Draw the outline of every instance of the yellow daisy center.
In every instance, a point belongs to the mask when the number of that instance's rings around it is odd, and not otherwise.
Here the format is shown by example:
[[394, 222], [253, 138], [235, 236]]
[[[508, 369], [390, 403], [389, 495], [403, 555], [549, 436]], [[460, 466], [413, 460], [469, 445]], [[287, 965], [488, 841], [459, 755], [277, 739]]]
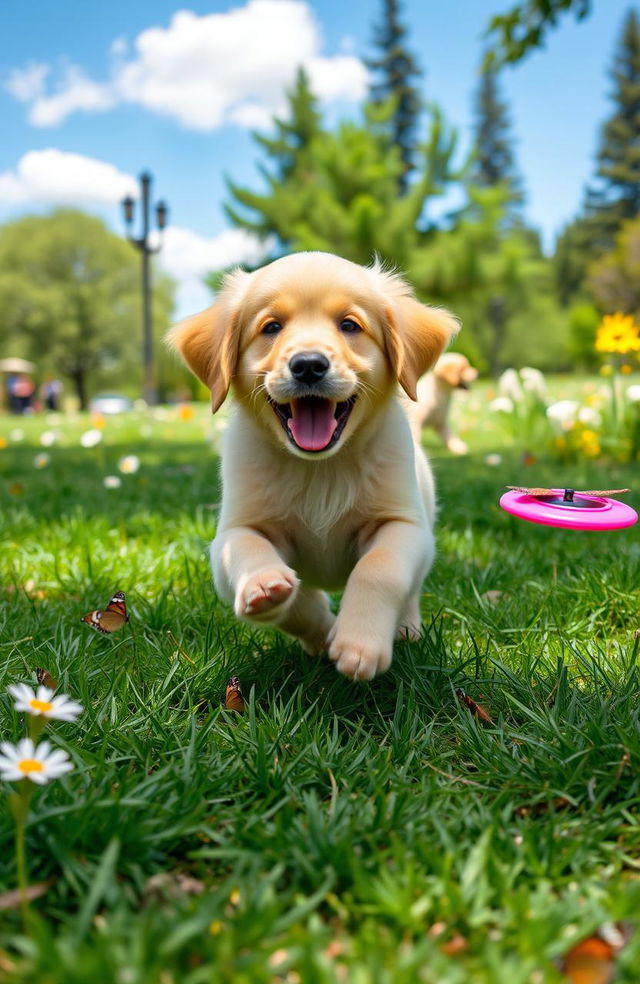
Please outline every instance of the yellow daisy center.
[[32, 699], [28, 702], [30, 707], [37, 711], [43, 712], [50, 712], [53, 708], [53, 704], [49, 702], [43, 701], [36, 699]]
[[44, 769], [42, 762], [34, 759], [25, 759], [18, 762], [18, 769], [25, 774], [32, 772], [42, 772]]

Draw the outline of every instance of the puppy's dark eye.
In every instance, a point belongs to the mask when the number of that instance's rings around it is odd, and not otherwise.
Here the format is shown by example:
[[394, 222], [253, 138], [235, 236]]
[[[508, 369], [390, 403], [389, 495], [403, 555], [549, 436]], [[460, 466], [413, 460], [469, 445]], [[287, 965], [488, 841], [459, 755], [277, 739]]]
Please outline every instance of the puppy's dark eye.
[[282, 324], [279, 322], [274, 320], [267, 323], [262, 329], [262, 333], [268, 335], [274, 335], [278, 333], [282, 330]]
[[340, 324], [340, 330], [346, 333], [357, 333], [363, 330], [358, 323], [351, 319], [343, 319]]

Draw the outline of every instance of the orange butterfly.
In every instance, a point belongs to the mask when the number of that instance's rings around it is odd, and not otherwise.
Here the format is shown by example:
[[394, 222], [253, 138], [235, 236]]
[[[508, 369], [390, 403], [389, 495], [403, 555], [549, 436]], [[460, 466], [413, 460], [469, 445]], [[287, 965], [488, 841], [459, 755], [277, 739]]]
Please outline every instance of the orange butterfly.
[[126, 608], [124, 591], [117, 591], [113, 596], [104, 610], [95, 610], [88, 613], [82, 617], [81, 621], [89, 625], [96, 630], [104, 634], [109, 634], [121, 628], [130, 619]]
[[560, 961], [560, 968], [571, 984], [610, 984], [616, 975], [617, 955], [629, 938], [630, 932], [628, 927], [623, 924], [606, 923], [594, 934], [578, 942]]
[[227, 684], [225, 698], [225, 708], [235, 711], [239, 713], [243, 713], [245, 709], [245, 701], [240, 687], [240, 683], [238, 677], [234, 677], [230, 678]]
[[41, 685], [45, 686], [54, 691], [57, 689], [57, 682], [45, 668], [37, 667], [35, 671], [37, 682]]

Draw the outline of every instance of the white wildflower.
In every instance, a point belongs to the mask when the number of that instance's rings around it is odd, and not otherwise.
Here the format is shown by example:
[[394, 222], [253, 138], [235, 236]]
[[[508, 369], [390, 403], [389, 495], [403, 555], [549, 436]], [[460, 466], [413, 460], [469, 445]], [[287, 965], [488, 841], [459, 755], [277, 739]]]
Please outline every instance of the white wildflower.
[[577, 401], [569, 400], [562, 400], [548, 406], [546, 410], [546, 414], [550, 421], [560, 430], [569, 430], [575, 425], [579, 410], [579, 405]]
[[59, 777], [73, 769], [73, 765], [69, 760], [67, 753], [60, 749], [53, 750], [50, 742], [44, 741], [35, 746], [31, 738], [24, 738], [15, 745], [7, 742], [0, 743], [0, 779], [11, 782], [27, 779], [40, 785], [44, 785], [51, 780]]
[[626, 391], [626, 395], [628, 400], [635, 403], [640, 402], [640, 385], [636, 384], [628, 387]]
[[94, 447], [102, 441], [103, 437], [102, 431], [96, 428], [93, 428], [86, 431], [81, 435], [80, 440], [81, 445], [86, 448]]
[[15, 699], [15, 710], [55, 720], [74, 722], [83, 709], [82, 705], [74, 701], [64, 694], [54, 695], [54, 690], [42, 685], [38, 686], [37, 691], [25, 684], [16, 684], [8, 687], [8, 692]]
[[517, 403], [522, 401], [524, 396], [519, 375], [515, 369], [509, 367], [500, 377], [497, 384], [498, 391], [501, 396], [510, 398], [513, 402]]
[[135, 474], [139, 469], [140, 465], [140, 461], [138, 457], [134, 455], [129, 455], [120, 459], [118, 463], [118, 469], [123, 474]]
[[489, 403], [489, 411], [495, 412], [512, 413], [514, 410], [514, 404], [511, 398], [506, 396], [502, 396], [496, 398]]

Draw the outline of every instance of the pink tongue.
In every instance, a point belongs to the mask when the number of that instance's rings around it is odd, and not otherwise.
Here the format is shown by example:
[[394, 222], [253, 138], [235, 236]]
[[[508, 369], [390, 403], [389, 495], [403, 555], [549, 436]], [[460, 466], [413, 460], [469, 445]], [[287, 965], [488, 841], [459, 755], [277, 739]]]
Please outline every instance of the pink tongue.
[[327, 399], [311, 397], [293, 400], [291, 404], [292, 416], [287, 423], [295, 442], [301, 449], [309, 451], [318, 451], [324, 449], [329, 443], [337, 426], [337, 422], [334, 416], [335, 404]]

